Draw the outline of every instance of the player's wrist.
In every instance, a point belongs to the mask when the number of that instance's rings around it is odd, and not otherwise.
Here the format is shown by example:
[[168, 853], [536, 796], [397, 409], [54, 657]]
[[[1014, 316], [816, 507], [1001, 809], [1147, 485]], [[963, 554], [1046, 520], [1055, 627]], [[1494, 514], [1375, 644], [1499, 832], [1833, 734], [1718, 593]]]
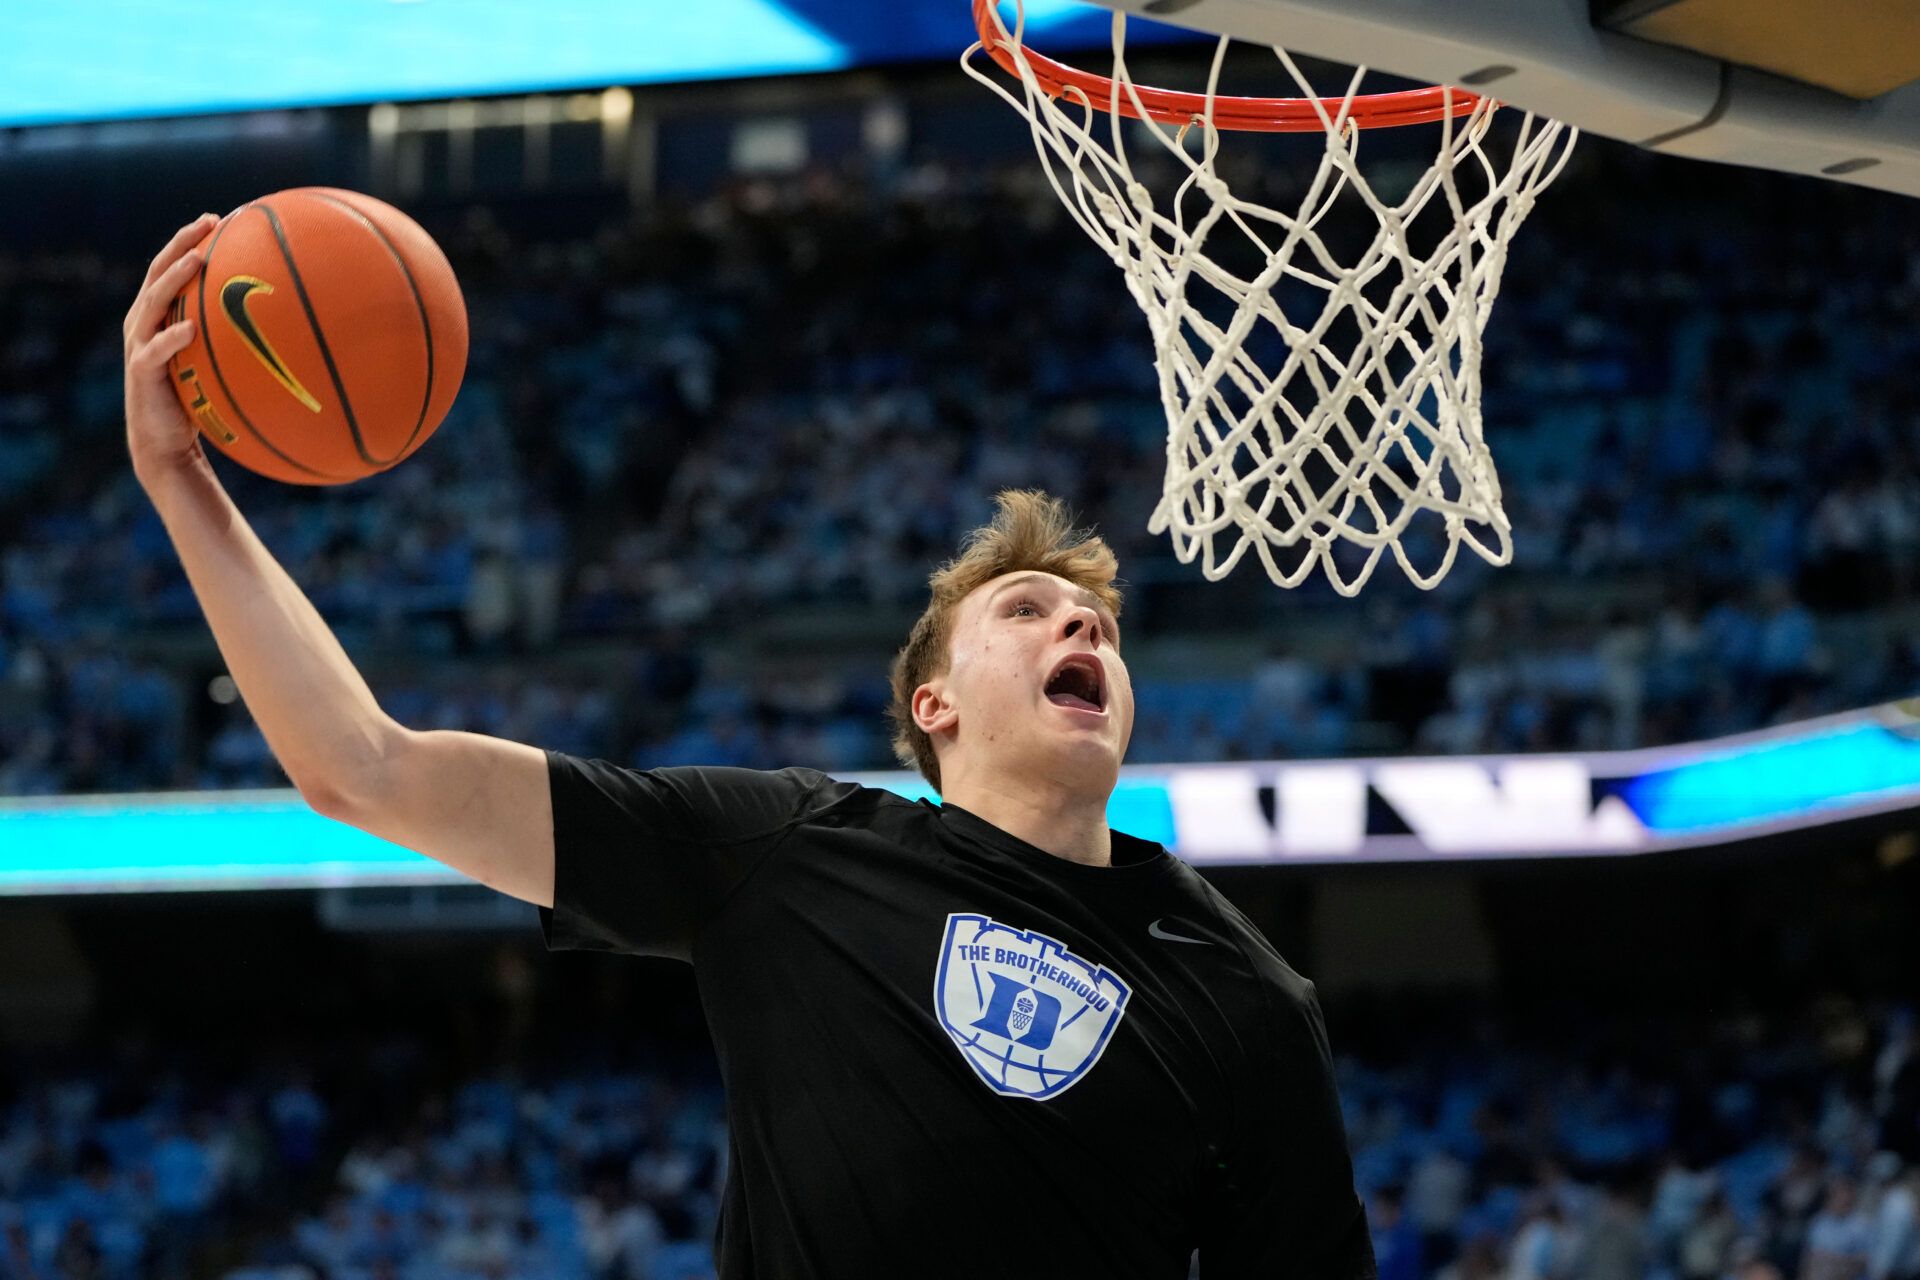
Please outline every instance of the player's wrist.
[[186, 446], [163, 450], [133, 451], [132, 465], [136, 480], [157, 507], [170, 491], [205, 468], [205, 458], [196, 441], [190, 441]]

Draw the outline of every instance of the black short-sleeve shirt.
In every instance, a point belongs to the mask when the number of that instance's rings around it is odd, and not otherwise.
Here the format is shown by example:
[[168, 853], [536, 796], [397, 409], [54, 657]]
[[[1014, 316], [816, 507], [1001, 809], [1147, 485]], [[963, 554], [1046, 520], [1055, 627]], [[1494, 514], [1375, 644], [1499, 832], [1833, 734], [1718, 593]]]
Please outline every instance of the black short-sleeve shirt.
[[1323, 1022], [1312, 985], [1290, 969], [1253, 926], [1193, 870], [1156, 844], [1113, 832], [1113, 866], [1096, 868], [1056, 858], [954, 805], [915, 801], [801, 768], [677, 767], [638, 771], [549, 751], [556, 848], [555, 907], [540, 911], [546, 945], [676, 957], [691, 961], [727, 1091], [732, 1152], [717, 1245], [723, 1280], [1003, 1277], [1181, 1280], [1196, 1248], [1206, 1279], [1362, 1280], [1375, 1274], [1371, 1244], [1353, 1180]]

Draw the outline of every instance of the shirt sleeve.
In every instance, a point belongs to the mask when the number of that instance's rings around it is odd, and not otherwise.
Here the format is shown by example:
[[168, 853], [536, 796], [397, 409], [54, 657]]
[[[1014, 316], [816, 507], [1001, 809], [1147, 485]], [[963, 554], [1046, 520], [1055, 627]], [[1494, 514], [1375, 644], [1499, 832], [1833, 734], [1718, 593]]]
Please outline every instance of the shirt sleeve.
[[548, 950], [582, 949], [689, 959], [697, 933], [778, 843], [830, 791], [857, 790], [810, 769], [768, 771], [729, 767], [669, 767], [641, 771], [548, 750], [547, 757], [553, 814], [555, 867], [554, 905], [538, 912]]
[[1216, 1172], [1219, 1180], [1203, 1213], [1199, 1258], [1202, 1280], [1374, 1280], [1377, 1269], [1364, 1207], [1357, 1193], [1324, 1022], [1313, 984], [1287, 969], [1288, 982], [1275, 1001], [1278, 1011], [1277, 1071], [1268, 1078], [1250, 1082], [1254, 1093], [1269, 1100], [1243, 1119]]

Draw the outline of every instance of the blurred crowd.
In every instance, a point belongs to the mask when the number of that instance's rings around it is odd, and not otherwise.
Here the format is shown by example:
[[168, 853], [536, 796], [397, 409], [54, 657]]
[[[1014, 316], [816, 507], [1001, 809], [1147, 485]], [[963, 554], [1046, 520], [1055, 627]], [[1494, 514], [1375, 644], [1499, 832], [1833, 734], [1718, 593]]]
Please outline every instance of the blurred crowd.
[[[1719, 167], [1689, 166], [1594, 142], [1517, 238], [1487, 337], [1485, 415], [1518, 550], [1507, 570], [1465, 562], [1430, 595], [1384, 573], [1353, 603], [1320, 587], [1229, 598], [1144, 530], [1159, 492], [1165, 437], [1146, 328], [1111, 266], [1060, 213], [1028, 157], [987, 169], [929, 157], [894, 171], [818, 171], [659, 202], [596, 235], [556, 243], [514, 235], [484, 206], [438, 228], [468, 297], [474, 343], [465, 385], [438, 438], [394, 472], [331, 492], [296, 491], [223, 467], [242, 510], [358, 656], [380, 654], [375, 690], [405, 723], [501, 732], [623, 761], [889, 769], [881, 666], [851, 673], [824, 652], [811, 673], [758, 681], [712, 671], [702, 642], [805, 607], [913, 616], [927, 576], [1009, 485], [1063, 495], [1115, 545], [1148, 641], [1246, 632], [1271, 655], [1258, 669], [1141, 683], [1133, 762], [1378, 752], [1610, 748], [1699, 738], [1920, 692], [1915, 586], [1920, 557], [1920, 230], [1895, 197]], [[123, 460], [118, 322], [145, 264], [86, 255], [21, 260], [0, 252], [0, 794], [277, 784], [282, 780], [239, 701], [208, 696], [212, 664], [190, 590]], [[1237, 176], [1278, 200], [1286, 169]], [[1192, 605], [1194, 583], [1222, 593], [1213, 614]], [[568, 656], [621, 651], [624, 670]]]
[[1795, 1026], [1759, 1017], [1733, 1017], [1671, 1030], [1663, 1041], [1545, 1046], [1436, 1044], [1391, 1067], [1343, 1059], [1340, 1085], [1383, 1280], [1473, 1280], [1909, 1280], [1920, 1275], [1920, 1039], [1907, 1006], [1866, 1013], [1847, 1000], [1809, 1009]]
[[[474, 1078], [423, 1099], [398, 1130], [346, 1128], [354, 1100], [299, 1066], [242, 1079], [206, 1078], [203, 1064], [189, 1089], [178, 1071], [138, 1083], [110, 1070], [35, 1075], [0, 1116], [0, 1273], [2, 1280], [102, 1280], [203, 1275], [222, 1257], [226, 1280], [473, 1280], [539, 1276], [562, 1280], [703, 1280], [713, 1275], [712, 1241], [725, 1133], [717, 1084], [678, 1088], [656, 1074], [583, 1074], [538, 1085], [519, 1079]], [[356, 1087], [403, 1062], [417, 1068], [426, 1048], [412, 1039], [360, 1037], [369, 1062]]]
[[[711, 1243], [726, 1151], [723, 1105], [712, 1079], [628, 1066], [498, 1067], [440, 1080], [435, 1050], [416, 1033], [351, 1032], [342, 1043], [284, 1046], [283, 1065], [196, 1062], [179, 1046], [26, 1074], [0, 1093], [0, 1279], [42, 1280], [219, 1274], [226, 1280], [692, 1280], [712, 1275]], [[1578, 1034], [1526, 1037], [1482, 1015], [1451, 1025], [1449, 1035], [1389, 1037], [1391, 1051], [1342, 1054], [1337, 1066], [1355, 1164], [1384, 1280], [1906, 1280], [1920, 1276], [1920, 1044], [1911, 1009], [1829, 998], [1795, 1014], [1671, 1020], [1582, 1016]]]

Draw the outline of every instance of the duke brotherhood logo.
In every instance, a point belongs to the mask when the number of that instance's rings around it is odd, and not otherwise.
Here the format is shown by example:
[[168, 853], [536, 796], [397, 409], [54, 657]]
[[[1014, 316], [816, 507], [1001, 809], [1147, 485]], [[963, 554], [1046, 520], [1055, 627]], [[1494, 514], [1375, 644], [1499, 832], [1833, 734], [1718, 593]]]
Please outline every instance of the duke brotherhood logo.
[[1119, 1024], [1132, 991], [1110, 970], [1075, 956], [1057, 939], [1002, 924], [982, 915], [954, 913], [948, 917], [936, 979], [935, 1001], [940, 1023], [984, 1083], [1003, 1095], [1038, 1099], [1056, 1096], [1083, 1078], [1097, 1062]]

